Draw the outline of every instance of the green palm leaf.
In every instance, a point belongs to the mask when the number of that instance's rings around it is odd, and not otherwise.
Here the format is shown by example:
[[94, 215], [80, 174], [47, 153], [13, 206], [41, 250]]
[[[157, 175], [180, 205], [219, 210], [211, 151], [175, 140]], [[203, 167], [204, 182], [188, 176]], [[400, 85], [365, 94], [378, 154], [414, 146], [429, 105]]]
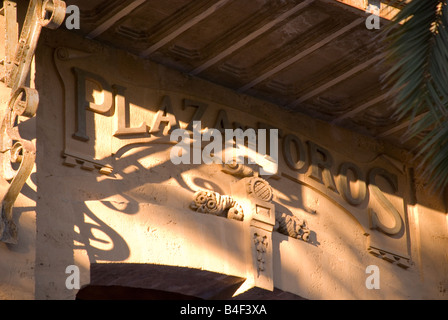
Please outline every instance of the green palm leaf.
[[442, 190], [448, 186], [448, 4], [448, 0], [412, 0], [399, 12], [385, 31], [386, 60], [391, 66], [384, 78], [394, 100], [396, 115], [399, 119], [410, 119], [411, 123], [404, 139], [409, 139], [424, 135], [414, 150], [420, 162], [419, 170], [423, 177], [427, 179], [435, 190]]

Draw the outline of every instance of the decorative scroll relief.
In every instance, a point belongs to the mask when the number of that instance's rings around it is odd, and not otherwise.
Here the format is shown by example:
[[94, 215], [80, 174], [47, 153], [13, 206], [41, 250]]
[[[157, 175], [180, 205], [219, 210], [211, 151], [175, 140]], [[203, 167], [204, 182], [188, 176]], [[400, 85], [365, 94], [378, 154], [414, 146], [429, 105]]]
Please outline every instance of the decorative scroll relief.
[[219, 193], [210, 191], [197, 191], [194, 195], [194, 199], [190, 205], [190, 207], [198, 212], [210, 214], [218, 216], [226, 217], [230, 219], [234, 219], [240, 221], [244, 220], [244, 215], [242, 207], [230, 196], [226, 195], [220, 195]]
[[[224, 164], [222, 170], [224, 172], [232, 175], [236, 177], [256, 177], [247, 184], [247, 190], [248, 194], [266, 201], [272, 200], [273, 194], [273, 190], [270, 186], [264, 179], [258, 178], [258, 174], [248, 165], [233, 163], [231, 164]], [[278, 212], [276, 212], [274, 230], [285, 235], [308, 242], [309, 240], [310, 231], [305, 220], [292, 215]], [[257, 212], [259, 215], [263, 211], [263, 207], [257, 206]]]
[[32, 118], [36, 113], [39, 101], [39, 96], [36, 90], [24, 86], [26, 81], [42, 27], [54, 29], [60, 26], [64, 20], [66, 8], [64, 1], [56, 0], [48, 0], [44, 1], [30, 0], [21, 35], [17, 40], [17, 11], [16, 4], [11, 1], [4, 1], [2, 23], [5, 29], [5, 55], [2, 59], [3, 67], [1, 79], [11, 89], [11, 93], [8, 104], [4, 110], [4, 116], [1, 124], [0, 151], [0, 169], [3, 178], [9, 182], [9, 186], [2, 200], [0, 223], [0, 241], [13, 244], [17, 243], [17, 228], [13, 221], [12, 212], [14, 204], [23, 187], [31, 173], [35, 162], [35, 147], [33, 143], [22, 138], [19, 133], [18, 124], [21, 117]]
[[[232, 185], [232, 196], [224, 196], [212, 191], [196, 191], [193, 200], [190, 204], [190, 208], [198, 212], [239, 220], [244, 221], [248, 238], [247, 259], [249, 268], [247, 272], [248, 284], [269, 290], [273, 290], [273, 261], [272, 232], [275, 231], [308, 242], [310, 232], [305, 221], [293, 216], [285, 214], [276, 214], [275, 205], [272, 200], [274, 195], [274, 191], [268, 182], [259, 177], [256, 173], [252, 176], [244, 178]], [[238, 175], [243, 171], [232, 171]], [[246, 170], [246, 174], [251, 171]]]
[[[58, 72], [63, 82], [65, 102], [64, 165], [107, 174], [113, 173], [113, 156], [125, 147], [134, 144], [170, 143], [170, 131], [174, 128], [192, 130], [193, 121], [201, 121], [202, 129], [215, 128], [220, 131], [233, 128], [269, 129], [273, 127], [259, 119], [257, 114], [248, 114], [223, 106], [218, 102], [202, 99], [200, 90], [173, 91], [173, 87], [164, 85], [138, 61], [122, 63], [124, 58], [114, 51], [85, 46], [92, 52], [85, 52], [71, 48], [56, 48], [54, 57]], [[278, 190], [294, 198], [300, 197], [305, 193], [311, 194], [316, 201], [323, 198], [357, 221], [370, 246], [404, 257], [410, 257], [410, 239], [406, 206], [411, 203], [409, 171], [403, 164], [388, 160], [381, 154], [383, 146], [374, 144], [371, 148], [362, 147], [362, 143], [358, 141], [344, 149], [341, 143], [334, 149], [330, 138], [319, 141], [312, 141], [297, 132], [284, 132], [278, 131], [279, 171], [269, 179], [288, 179], [296, 184], [288, 190]], [[234, 164], [224, 164], [221, 170], [241, 179], [256, 177], [258, 165]], [[248, 216], [269, 217], [280, 220], [265, 202], [260, 202], [244, 209], [245, 221]], [[309, 199], [304, 199], [303, 205], [306, 212]], [[247, 194], [246, 186], [241, 192]], [[262, 192], [255, 187], [254, 192]]]
[[276, 215], [276, 226], [274, 229], [278, 232], [293, 238], [302, 240], [306, 242], [309, 242], [310, 231], [305, 220], [297, 218], [297, 217], [283, 213]]

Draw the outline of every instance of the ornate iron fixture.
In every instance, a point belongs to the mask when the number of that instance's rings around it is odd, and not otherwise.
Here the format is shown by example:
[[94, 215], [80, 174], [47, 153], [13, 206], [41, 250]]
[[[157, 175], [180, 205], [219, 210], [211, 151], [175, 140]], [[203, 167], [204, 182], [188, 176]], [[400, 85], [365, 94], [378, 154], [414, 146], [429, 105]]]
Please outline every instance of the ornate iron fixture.
[[13, 222], [12, 211], [15, 202], [32, 171], [35, 161], [36, 151], [33, 143], [21, 137], [18, 129], [19, 117], [23, 116], [30, 118], [36, 114], [39, 101], [39, 93], [34, 89], [26, 86], [26, 82], [42, 28], [56, 29], [62, 24], [65, 18], [66, 8], [65, 2], [60, 0], [30, 0], [20, 37], [18, 37], [17, 16], [17, 5], [15, 1], [3, 1], [3, 7], [0, 13], [2, 14], [5, 37], [5, 52], [1, 62], [1, 80], [7, 87], [11, 89], [9, 98], [6, 108], [3, 108], [4, 113], [0, 131], [0, 171], [3, 178], [9, 182], [9, 186], [2, 200], [0, 220], [0, 241], [13, 244], [17, 243], [17, 228]]

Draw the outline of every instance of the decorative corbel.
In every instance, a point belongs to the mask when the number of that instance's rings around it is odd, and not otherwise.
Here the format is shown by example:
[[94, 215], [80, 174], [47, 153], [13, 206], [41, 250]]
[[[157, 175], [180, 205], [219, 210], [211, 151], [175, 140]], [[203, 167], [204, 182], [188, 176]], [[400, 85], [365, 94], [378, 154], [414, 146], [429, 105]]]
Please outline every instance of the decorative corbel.
[[36, 150], [33, 143], [21, 137], [18, 128], [20, 117], [33, 117], [36, 113], [39, 100], [38, 91], [25, 86], [42, 27], [57, 29], [64, 21], [66, 10], [65, 2], [60, 0], [30, 0], [28, 9], [19, 39], [17, 39], [17, 4], [13, 1], [3, 1], [3, 7], [0, 12], [4, 16], [5, 52], [1, 62], [3, 67], [1, 79], [11, 90], [9, 101], [4, 111], [0, 132], [0, 171], [3, 178], [9, 182], [9, 186], [2, 200], [0, 220], [0, 241], [13, 244], [17, 243], [17, 229], [12, 218], [12, 211], [14, 204], [34, 166]]
[[226, 195], [220, 195], [219, 193], [211, 191], [198, 191], [194, 194], [194, 198], [190, 205], [190, 208], [197, 211], [197, 212], [215, 215], [225, 217], [236, 220], [241, 221], [244, 219], [244, 215], [242, 207], [230, 196]]
[[293, 238], [302, 240], [306, 242], [310, 242], [310, 230], [307, 226], [307, 222], [306, 221], [295, 216], [284, 213], [277, 213], [276, 216], [276, 225], [274, 228], [275, 231]]

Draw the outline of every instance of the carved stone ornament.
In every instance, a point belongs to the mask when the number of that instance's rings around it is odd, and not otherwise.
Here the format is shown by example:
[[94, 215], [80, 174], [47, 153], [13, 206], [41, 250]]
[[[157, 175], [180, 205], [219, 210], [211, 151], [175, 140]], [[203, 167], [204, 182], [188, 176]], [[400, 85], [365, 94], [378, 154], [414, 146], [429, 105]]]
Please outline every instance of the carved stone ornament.
[[375, 256], [398, 266], [404, 269], [408, 269], [412, 264], [411, 260], [409, 258], [403, 257], [393, 253], [377, 248], [369, 246], [368, 251], [371, 254]]
[[3, 119], [1, 123], [0, 152], [0, 170], [3, 178], [9, 182], [9, 186], [2, 200], [0, 222], [0, 241], [13, 244], [17, 243], [17, 229], [12, 218], [12, 210], [16, 200], [33, 169], [35, 158], [35, 148], [33, 143], [21, 137], [18, 129], [19, 117], [33, 117], [36, 113], [39, 100], [39, 96], [36, 90], [25, 86], [26, 81], [42, 27], [55, 29], [61, 25], [65, 18], [66, 6], [64, 1], [56, 0], [30, 0], [26, 16], [19, 40], [17, 37], [17, 13], [16, 3], [12, 1], [3, 1], [3, 11], [6, 39], [1, 79], [11, 89], [11, 93], [8, 104], [5, 109]]
[[257, 269], [259, 273], [265, 271], [265, 256], [267, 251], [268, 241], [267, 236], [263, 236], [256, 233], [254, 233], [253, 238], [256, 250]]
[[220, 195], [219, 193], [211, 191], [198, 191], [194, 194], [194, 198], [190, 205], [190, 207], [198, 212], [203, 213], [211, 214], [241, 221], [243, 220], [244, 216], [242, 207], [230, 196], [226, 195]]
[[283, 213], [276, 216], [276, 223], [277, 229], [276, 231], [280, 233], [294, 238], [304, 240], [302, 241], [308, 242], [309, 240], [310, 231], [306, 224], [306, 221], [298, 218], [294, 216]]
[[247, 185], [247, 193], [257, 199], [267, 202], [271, 201], [273, 197], [273, 190], [269, 183], [265, 180], [261, 178], [257, 177], [253, 177], [255, 178], [250, 179]]
[[236, 177], [250, 177], [255, 175], [255, 173], [253, 169], [249, 166], [244, 164], [236, 163], [238, 162], [234, 161], [231, 163], [227, 164], [223, 164], [223, 166], [222, 171], [228, 174], [230, 174]]

